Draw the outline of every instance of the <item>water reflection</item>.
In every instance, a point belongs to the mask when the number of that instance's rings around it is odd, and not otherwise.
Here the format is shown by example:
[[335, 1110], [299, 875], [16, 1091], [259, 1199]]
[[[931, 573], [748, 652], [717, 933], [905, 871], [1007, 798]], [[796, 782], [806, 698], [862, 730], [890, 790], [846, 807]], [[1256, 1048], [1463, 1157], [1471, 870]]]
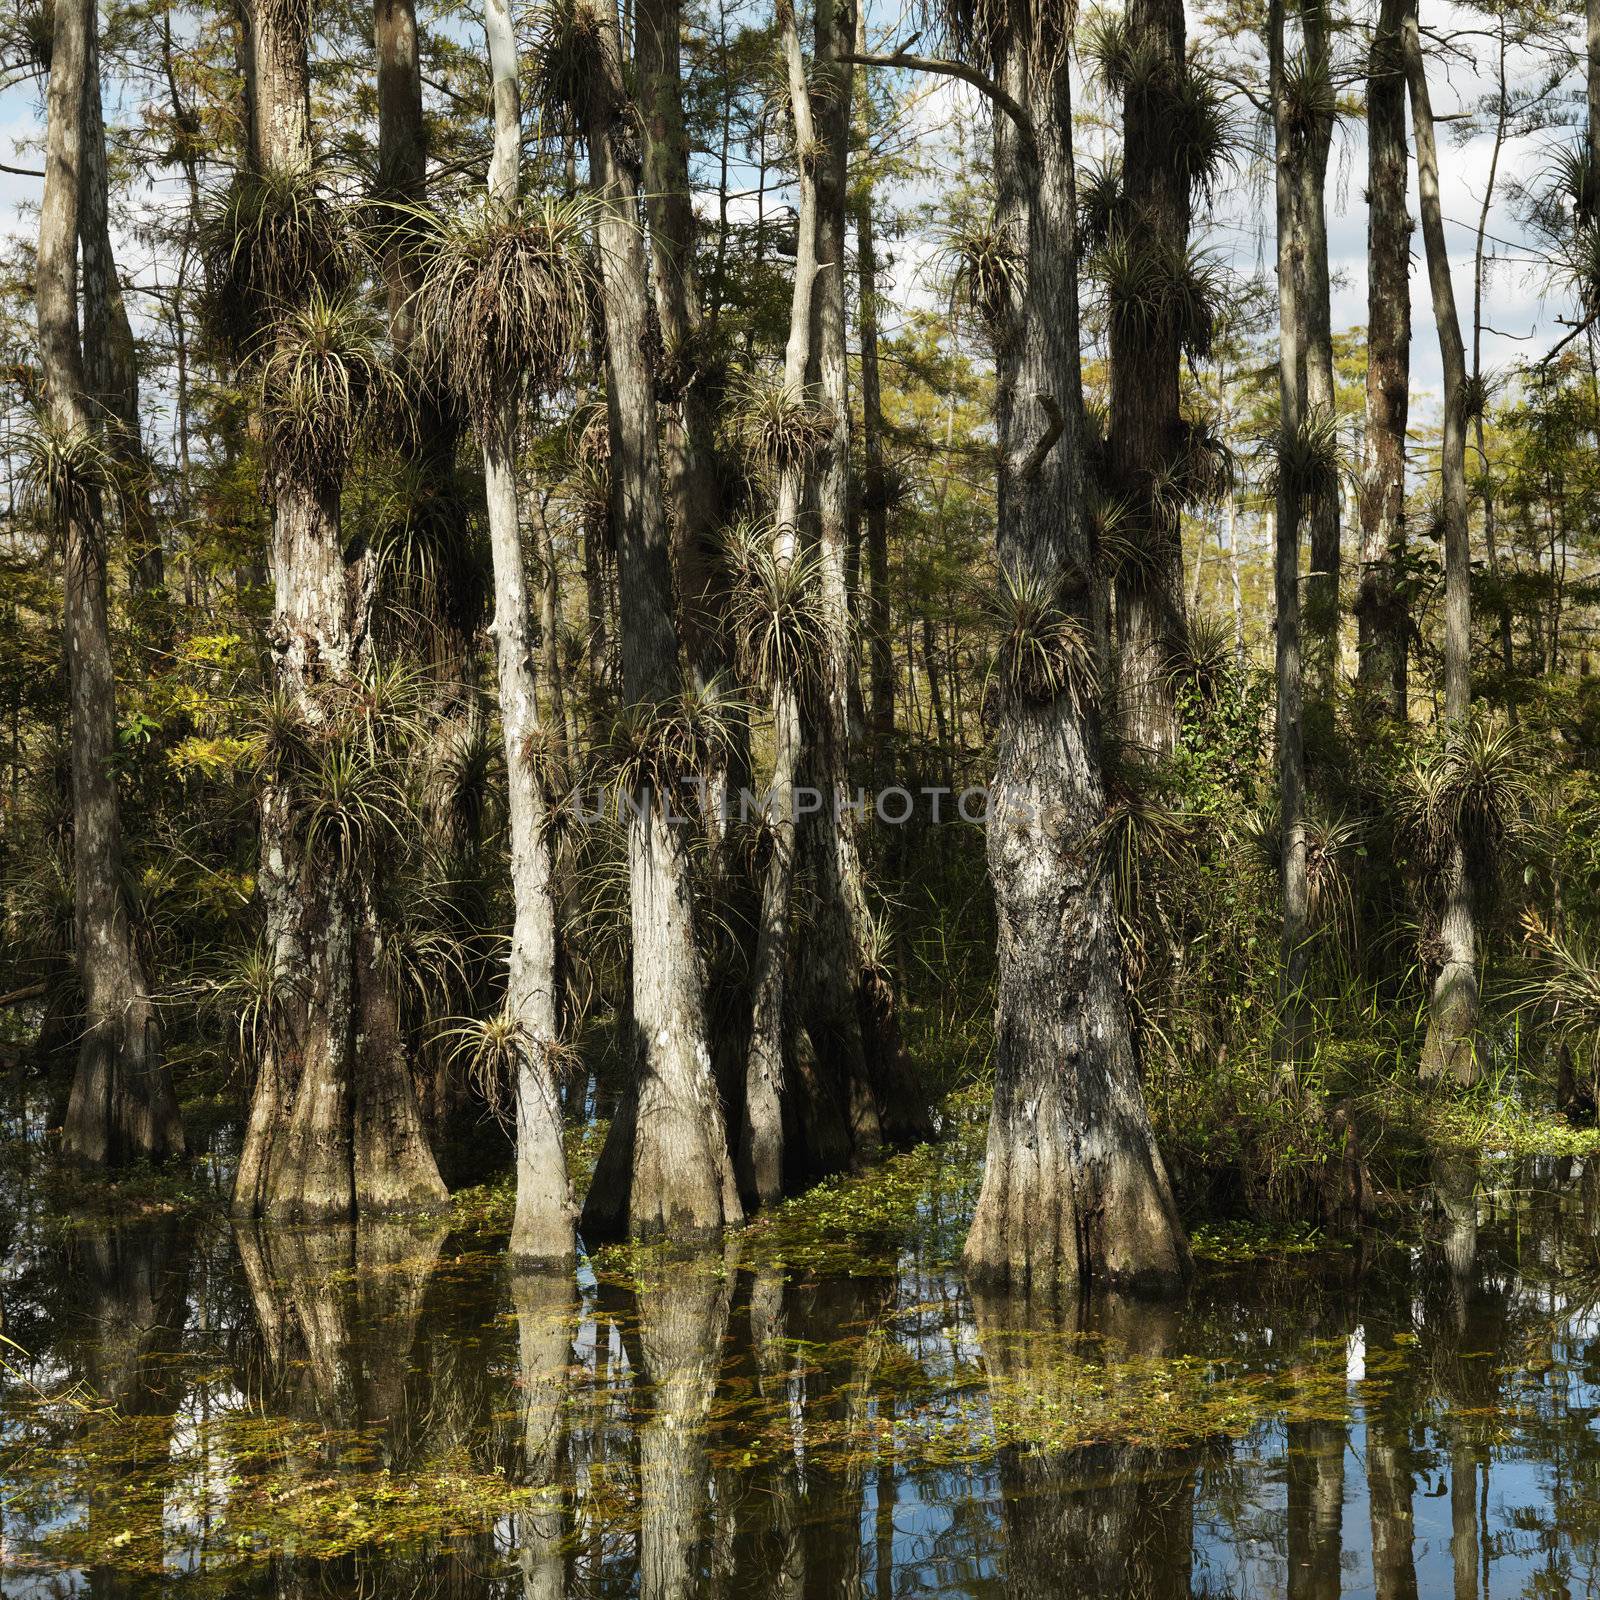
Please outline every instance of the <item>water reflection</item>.
[[1064, 1308], [967, 1295], [924, 1218], [848, 1274], [781, 1268], [755, 1232], [711, 1256], [650, 1258], [578, 1280], [509, 1270], [498, 1239], [397, 1225], [285, 1230], [154, 1222], [18, 1228], [2, 1287], [17, 1358], [3, 1413], [6, 1487], [0, 1590], [9, 1595], [445, 1595], [474, 1600], [641, 1596], [643, 1600], [889, 1600], [893, 1596], [1395, 1596], [1579, 1595], [1600, 1585], [1600, 1170], [1572, 1162], [1510, 1171], [1438, 1160], [1425, 1221], [1412, 1238], [1207, 1268], [1187, 1301], [1163, 1307], [1111, 1301]]

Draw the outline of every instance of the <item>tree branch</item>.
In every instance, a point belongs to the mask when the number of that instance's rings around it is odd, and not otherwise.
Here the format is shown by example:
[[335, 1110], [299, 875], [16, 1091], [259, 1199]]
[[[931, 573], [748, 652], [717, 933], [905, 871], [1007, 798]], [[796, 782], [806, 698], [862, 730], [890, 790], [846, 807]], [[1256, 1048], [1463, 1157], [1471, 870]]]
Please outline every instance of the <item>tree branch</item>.
[[854, 65], [898, 68], [933, 73], [957, 78], [976, 88], [1009, 116], [1023, 134], [1032, 138], [1032, 125], [1027, 110], [1003, 88], [979, 69], [958, 61], [909, 54], [913, 40], [889, 53], [844, 54], [839, 59]]
[[1043, 433], [1017, 468], [1016, 475], [1019, 482], [1026, 482], [1035, 477], [1064, 430], [1064, 419], [1057, 403], [1053, 397], [1044, 393], [1038, 393], [1034, 397], [1046, 414], [1048, 421]]

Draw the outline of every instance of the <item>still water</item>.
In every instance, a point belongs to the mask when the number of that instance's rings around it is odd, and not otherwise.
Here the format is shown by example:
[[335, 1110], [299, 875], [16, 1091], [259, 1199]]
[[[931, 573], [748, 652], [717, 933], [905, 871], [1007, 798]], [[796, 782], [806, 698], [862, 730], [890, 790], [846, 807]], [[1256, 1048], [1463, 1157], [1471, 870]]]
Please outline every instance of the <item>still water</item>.
[[1411, 1236], [1308, 1249], [1214, 1247], [1188, 1300], [1168, 1307], [1105, 1303], [1065, 1310], [971, 1298], [953, 1265], [973, 1174], [924, 1154], [875, 1187], [835, 1189], [812, 1220], [750, 1231], [716, 1255], [603, 1259], [570, 1281], [508, 1272], [492, 1232], [394, 1225], [256, 1232], [200, 1215], [121, 1225], [21, 1215], [8, 1242], [0, 1591], [10, 1596], [636, 1596], [864, 1596], [1557, 1596], [1600, 1592], [1600, 1165], [1448, 1166]]

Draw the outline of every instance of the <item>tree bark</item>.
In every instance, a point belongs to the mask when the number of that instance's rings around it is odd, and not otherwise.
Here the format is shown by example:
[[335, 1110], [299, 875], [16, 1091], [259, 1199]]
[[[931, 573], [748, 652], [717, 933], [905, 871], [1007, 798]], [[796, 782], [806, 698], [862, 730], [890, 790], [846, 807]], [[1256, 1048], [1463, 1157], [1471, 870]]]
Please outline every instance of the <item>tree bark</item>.
[[[686, 829], [666, 814], [672, 798], [643, 789], [629, 808], [628, 843], [632, 924], [632, 1022], [636, 1044], [636, 1077], [627, 1102], [613, 1121], [582, 1216], [586, 1238], [627, 1229], [636, 1235], [702, 1233], [742, 1219], [722, 1108], [712, 1068], [706, 1022], [703, 962], [695, 941], [690, 842]], [[602, 0], [595, 13], [599, 43], [587, 119], [591, 177], [598, 197], [613, 519], [616, 527], [623, 686], [627, 700], [648, 717], [681, 692], [674, 627], [669, 542], [662, 493], [644, 246], [637, 227], [640, 179], [613, 0]]]
[[[1088, 684], [1040, 698], [1010, 693], [1000, 710], [987, 845], [999, 927], [995, 1089], [983, 1183], [964, 1253], [968, 1273], [979, 1282], [1070, 1294], [1089, 1282], [1169, 1289], [1188, 1276], [1189, 1254], [1139, 1085], [1107, 876], [1089, 859], [1104, 803], [1098, 723]], [[1079, 627], [1089, 630], [1097, 598], [1083, 590], [1095, 581], [1083, 520], [1082, 420], [1076, 281], [1077, 245], [1069, 85], [1064, 39], [1036, 41], [1011, 23], [995, 49], [996, 78], [1030, 112], [1031, 132], [995, 116], [996, 221], [1024, 248], [1024, 283], [1014, 288], [996, 326], [998, 477], [997, 557], [1003, 573], [1061, 586]]]
[[143, 621], [159, 624], [145, 603], [165, 593], [164, 553], [152, 495], [154, 475], [142, 439], [137, 355], [110, 236], [108, 163], [97, 39], [91, 36], [85, 89], [83, 142], [84, 176], [79, 223], [82, 269], [84, 370], [92, 412], [104, 430], [109, 455], [120, 466], [117, 501], [128, 552], [130, 594]]
[[[183, 1152], [184, 1140], [176, 1099], [161, 1057], [158, 1021], [122, 888], [120, 813], [116, 784], [115, 676], [110, 643], [106, 575], [108, 557], [100, 491], [89, 475], [53, 509], [65, 544], [65, 636], [68, 676], [76, 957], [84, 1004], [83, 1036], [63, 1130], [65, 1152], [93, 1166], [112, 1166], [137, 1158], [160, 1160]], [[47, 106], [46, 177], [40, 212], [36, 289], [39, 347], [49, 425], [64, 445], [86, 446], [96, 432], [79, 338], [77, 251], [93, 155], [84, 147], [93, 135], [83, 111], [89, 94], [96, 32], [95, 0], [66, 0], [55, 9]]]
[[[888, 486], [883, 447], [883, 424], [879, 362], [878, 272], [869, 153], [862, 142], [856, 214], [861, 393], [865, 467], [861, 498], [866, 528], [867, 605], [866, 628], [869, 668], [868, 722], [878, 781], [888, 781], [895, 734], [895, 676], [889, 590]], [[856, 54], [865, 54], [865, 7], [856, 5]]]
[[[764, 826], [768, 853], [751, 981], [752, 1022], [736, 1162], [741, 1193], [749, 1205], [770, 1205], [782, 1193], [785, 1155], [784, 1102], [785, 1097], [784, 1036], [788, 1002], [788, 953], [797, 829], [797, 783], [803, 738], [799, 685], [791, 680], [771, 683], [774, 762]], [[823, 159], [792, 2], [784, 0], [778, 11], [799, 170], [799, 211], [790, 321], [782, 380], [785, 404], [797, 410], [807, 404], [819, 261], [818, 171]], [[810, 484], [809, 459], [796, 453], [779, 467], [772, 549], [774, 566], [787, 571], [800, 557], [800, 520]]]
[[[398, 1000], [388, 979], [376, 902], [378, 862], [366, 851], [330, 863], [308, 847], [296, 824], [296, 799], [287, 782], [276, 778], [262, 784], [259, 883], [281, 999], [277, 1023], [257, 1074], [235, 1187], [235, 1212], [298, 1221], [330, 1220], [360, 1212], [437, 1207], [447, 1195], [423, 1129], [400, 1024]], [[326, 690], [351, 690], [372, 648], [372, 575], [368, 551], [342, 540], [337, 483], [307, 480], [293, 462], [269, 460], [266, 495], [271, 508], [274, 612], [269, 634], [275, 685], [309, 729], [327, 720]], [[314, 163], [306, 50], [310, 24], [305, 0], [252, 0], [243, 10], [250, 158], [264, 175], [304, 176]]]
[[897, 998], [890, 973], [874, 963], [860, 828], [851, 804], [851, 753], [859, 722], [855, 631], [848, 574], [853, 523], [845, 284], [849, 201], [847, 182], [854, 82], [849, 59], [860, 31], [854, 0], [821, 0], [816, 9], [815, 56], [819, 93], [814, 114], [822, 154], [816, 167], [818, 280], [813, 305], [811, 369], [832, 429], [821, 458], [818, 488], [817, 554], [823, 633], [821, 687], [804, 756], [804, 782], [821, 794], [821, 805], [801, 823], [801, 854], [815, 888], [815, 929], [799, 948], [802, 1014], [823, 1078], [832, 1086], [849, 1127], [855, 1161], [874, 1156], [884, 1138], [905, 1143], [932, 1134], [925, 1102], [900, 1040]]
[[1365, 444], [1360, 503], [1362, 531], [1361, 577], [1355, 608], [1358, 626], [1358, 681], [1363, 691], [1395, 721], [1407, 718], [1407, 613], [1397, 586], [1405, 553], [1405, 479], [1410, 357], [1409, 218], [1407, 211], [1406, 87], [1400, 33], [1405, 0], [1382, 0], [1370, 50], [1367, 95], [1368, 179], [1368, 337]]
[[[1445, 555], [1444, 715], [1451, 729], [1463, 729], [1470, 715], [1470, 555], [1465, 454], [1465, 351], [1457, 311], [1443, 220], [1434, 122], [1415, 2], [1411, 0], [1401, 26], [1416, 143], [1419, 203], [1444, 380], [1441, 473]], [[1476, 918], [1471, 874], [1464, 841], [1456, 827], [1446, 853], [1440, 933], [1444, 954], [1431, 991], [1429, 1024], [1419, 1071], [1424, 1082], [1448, 1077], [1467, 1084], [1477, 1077], [1476, 1036], [1479, 1004]]]
[[[1130, 510], [1132, 532], [1144, 548], [1117, 573], [1115, 596], [1122, 721], [1128, 737], [1139, 749], [1158, 754], [1169, 753], [1177, 736], [1171, 667], [1185, 632], [1180, 508], [1155, 488], [1181, 451], [1180, 333], [1171, 316], [1154, 330], [1114, 315], [1110, 322], [1110, 457], [1113, 477]], [[1123, 112], [1123, 199], [1118, 226], [1126, 231], [1133, 248], [1175, 263], [1188, 245], [1191, 197], [1171, 129], [1172, 103], [1186, 66], [1183, 0], [1132, 0], [1128, 10], [1129, 48], [1139, 54], [1141, 68], [1126, 90]]]
[[[1326, 196], [1327, 173], [1334, 122], [1332, 114], [1319, 113], [1304, 138], [1297, 166], [1301, 280], [1300, 309], [1304, 330], [1305, 405], [1308, 416], [1336, 420], [1332, 349]], [[1309, 533], [1310, 569], [1306, 584], [1304, 615], [1312, 676], [1320, 700], [1329, 701], [1338, 675], [1340, 652], [1341, 507], [1339, 482], [1333, 477], [1314, 492], [1303, 512]], [[1300, 8], [1305, 56], [1312, 69], [1331, 69], [1326, 0], [1310, 0]]]
[[[515, 1026], [517, 1191], [510, 1249], [516, 1259], [565, 1265], [575, 1256], [573, 1207], [553, 1068], [558, 1032], [554, 875], [542, 778], [544, 751], [515, 475], [516, 394], [502, 395], [494, 414], [481, 422], [486, 498], [495, 583], [494, 633], [506, 768], [514, 917], [504, 1015]], [[485, 27], [493, 76], [494, 142], [488, 178], [490, 202], [508, 217], [516, 214], [521, 180], [521, 128], [517, 49], [509, 0], [485, 0]]]
[[[1279, 1054], [1290, 1063], [1297, 1057], [1302, 1043], [1309, 907], [1305, 820], [1305, 777], [1302, 720], [1301, 622], [1299, 596], [1299, 535], [1303, 495], [1292, 469], [1279, 470], [1276, 497], [1274, 580], [1276, 639], [1276, 736], [1279, 780], [1281, 937], [1279, 1003]], [[1280, 319], [1279, 391], [1281, 439], [1288, 444], [1306, 425], [1305, 321], [1300, 299], [1303, 242], [1297, 226], [1296, 158], [1284, 83], [1285, 22], [1283, 0], [1273, 0], [1269, 10], [1270, 89], [1274, 122], [1278, 286]]]

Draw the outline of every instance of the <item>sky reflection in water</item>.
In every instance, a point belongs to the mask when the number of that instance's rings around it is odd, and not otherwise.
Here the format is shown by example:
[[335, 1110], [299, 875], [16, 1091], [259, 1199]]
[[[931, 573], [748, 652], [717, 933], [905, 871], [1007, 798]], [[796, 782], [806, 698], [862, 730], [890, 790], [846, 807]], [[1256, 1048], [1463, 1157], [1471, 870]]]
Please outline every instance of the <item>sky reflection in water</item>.
[[643, 1260], [567, 1282], [509, 1273], [493, 1238], [392, 1225], [272, 1233], [176, 1219], [119, 1228], [18, 1220], [3, 1288], [9, 1351], [1, 1589], [6, 1596], [214, 1595], [689, 1596], [1492, 1596], [1585, 1594], [1600, 1588], [1600, 1171], [1571, 1161], [1483, 1173], [1443, 1166], [1430, 1220], [1415, 1239], [1209, 1263], [1183, 1305], [1102, 1304], [1071, 1311], [969, 1298], [950, 1266], [972, 1175], [923, 1162], [921, 1202], [904, 1237], [854, 1251], [855, 1277], [782, 1263], [751, 1239], [696, 1260]]

